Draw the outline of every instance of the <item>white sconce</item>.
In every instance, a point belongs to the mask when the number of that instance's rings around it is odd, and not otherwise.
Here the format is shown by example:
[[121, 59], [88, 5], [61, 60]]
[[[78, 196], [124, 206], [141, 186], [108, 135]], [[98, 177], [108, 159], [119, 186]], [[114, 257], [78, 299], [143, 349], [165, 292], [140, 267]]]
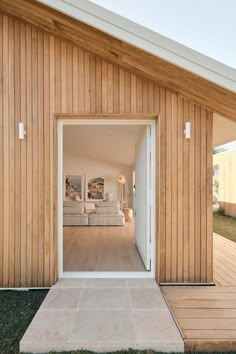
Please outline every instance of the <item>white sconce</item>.
[[184, 133], [186, 139], [190, 139], [191, 135], [191, 123], [189, 122], [185, 122], [185, 126]]
[[19, 126], [19, 139], [22, 140], [23, 140], [26, 134], [25, 127], [24, 128], [24, 123], [21, 123], [20, 121]]

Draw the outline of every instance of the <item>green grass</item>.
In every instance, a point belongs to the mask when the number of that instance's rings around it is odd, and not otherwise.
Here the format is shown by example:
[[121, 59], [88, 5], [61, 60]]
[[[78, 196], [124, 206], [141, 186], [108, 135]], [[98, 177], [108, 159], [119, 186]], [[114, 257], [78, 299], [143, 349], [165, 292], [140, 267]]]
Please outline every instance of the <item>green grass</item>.
[[0, 291], [0, 354], [14, 354], [19, 353], [19, 343], [22, 337], [46, 295], [48, 291], [46, 290], [15, 291]]
[[234, 218], [229, 216], [225, 216], [216, 214], [214, 214], [213, 221], [213, 231], [218, 234], [226, 238], [235, 242], [236, 242], [236, 218]]

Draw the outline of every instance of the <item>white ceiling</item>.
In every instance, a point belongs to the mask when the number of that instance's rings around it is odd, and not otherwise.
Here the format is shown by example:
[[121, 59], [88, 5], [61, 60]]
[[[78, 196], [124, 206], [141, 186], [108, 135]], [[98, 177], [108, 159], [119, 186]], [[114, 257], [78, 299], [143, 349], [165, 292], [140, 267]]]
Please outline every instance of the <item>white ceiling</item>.
[[115, 163], [125, 165], [132, 165], [135, 160], [135, 145], [139, 137], [145, 126], [135, 125], [130, 126], [128, 125], [119, 126], [103, 125], [92, 125], [88, 126], [84, 125], [66, 125], [63, 130], [63, 134], [64, 154], [77, 154], [81, 156], [102, 161]]

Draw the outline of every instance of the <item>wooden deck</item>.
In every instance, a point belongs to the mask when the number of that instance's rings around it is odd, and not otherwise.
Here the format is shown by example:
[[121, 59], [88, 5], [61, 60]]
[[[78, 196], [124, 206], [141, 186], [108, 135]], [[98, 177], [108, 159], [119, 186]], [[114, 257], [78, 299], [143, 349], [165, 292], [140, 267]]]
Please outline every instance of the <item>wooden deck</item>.
[[161, 288], [170, 307], [184, 339], [185, 345], [185, 351], [236, 351], [236, 244], [218, 235], [214, 234], [214, 279], [216, 286], [166, 286]]
[[[214, 281], [216, 285], [225, 286], [236, 286], [236, 243], [214, 233], [213, 245], [214, 249], [213, 255], [214, 253]], [[236, 229], [235, 232], [236, 234]]]

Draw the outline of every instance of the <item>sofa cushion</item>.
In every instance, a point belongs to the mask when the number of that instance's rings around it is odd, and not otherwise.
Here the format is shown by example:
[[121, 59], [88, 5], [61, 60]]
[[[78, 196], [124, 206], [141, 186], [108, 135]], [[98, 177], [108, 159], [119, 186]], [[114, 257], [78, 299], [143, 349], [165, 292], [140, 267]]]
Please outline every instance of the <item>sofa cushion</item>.
[[63, 206], [75, 206], [81, 203], [85, 204], [84, 203], [84, 201], [80, 200], [79, 201], [75, 199], [69, 198], [63, 201]]
[[89, 218], [88, 222], [90, 226], [124, 226], [125, 224], [125, 219], [124, 215], [122, 211], [121, 211], [117, 214], [101, 214], [93, 213], [89, 214]]
[[85, 204], [85, 212], [87, 213], [91, 211], [91, 210], [94, 211], [95, 211], [95, 203], [85, 202], [84, 206]]
[[96, 202], [96, 207], [101, 207], [99, 206], [106, 207], [118, 207], [120, 210], [120, 203], [116, 201], [99, 201], [101, 202]]
[[83, 201], [77, 202], [79, 201], [64, 201], [63, 206], [63, 214], [70, 215], [80, 215], [84, 214], [84, 203]]
[[65, 215], [64, 213], [63, 218], [63, 225], [66, 226], [87, 226], [88, 224], [88, 216], [87, 214], [79, 215]]
[[119, 214], [120, 210], [119, 207], [115, 206], [104, 206], [106, 207], [102, 206], [97, 206], [96, 209], [96, 214]]

